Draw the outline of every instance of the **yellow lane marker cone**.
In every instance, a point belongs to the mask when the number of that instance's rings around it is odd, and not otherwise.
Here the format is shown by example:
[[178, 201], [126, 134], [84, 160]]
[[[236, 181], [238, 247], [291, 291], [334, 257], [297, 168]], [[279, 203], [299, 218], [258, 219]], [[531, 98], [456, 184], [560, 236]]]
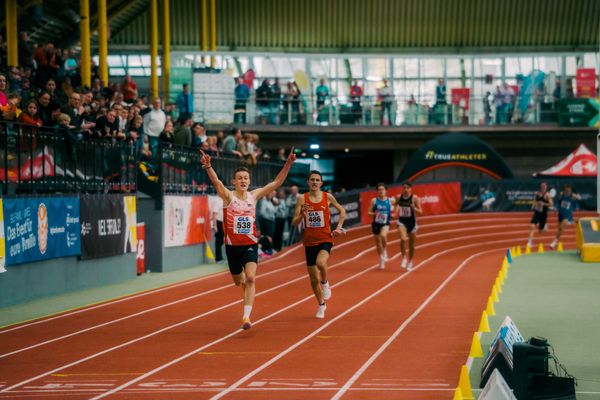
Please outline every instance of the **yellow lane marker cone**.
[[494, 302], [498, 302], [499, 301], [499, 297], [498, 292], [497, 285], [496, 283], [493, 287], [491, 296]]
[[488, 316], [486, 311], [483, 311], [482, 314], [479, 327], [478, 332], [486, 333], [487, 332], [491, 332], [488, 319]]
[[544, 253], [544, 247], [542, 243], [540, 243], [538, 247], [538, 253]]
[[562, 242], [558, 242], [557, 249], [558, 252], [563, 252], [563, 246]]
[[489, 296], [486, 308], [486, 312], [489, 316], [493, 316], [496, 315], [495, 310], [493, 304], [494, 303], [491, 296]]
[[461, 387], [457, 387], [454, 392], [453, 400], [464, 400], [463, 395], [462, 397], [462, 392], [460, 388]]
[[475, 332], [473, 336], [469, 357], [474, 358], [482, 358], [483, 356], [483, 351], [479, 336], [477, 332]]
[[459, 383], [458, 387], [460, 388], [463, 400], [470, 400], [474, 399], [469, 376], [469, 372], [467, 366], [463, 365], [461, 369]]
[[528, 245], [527, 244], [525, 251], [525, 253], [526, 255], [531, 254], [531, 247]]

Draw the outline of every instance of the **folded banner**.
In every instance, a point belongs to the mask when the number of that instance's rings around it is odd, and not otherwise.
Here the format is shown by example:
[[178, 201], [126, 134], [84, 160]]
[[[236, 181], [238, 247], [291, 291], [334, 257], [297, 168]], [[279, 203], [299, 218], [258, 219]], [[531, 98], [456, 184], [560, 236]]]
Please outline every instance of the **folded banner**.
[[81, 210], [81, 224], [82, 258], [86, 259], [119, 255], [135, 251], [137, 239], [136, 224], [136, 201], [135, 196], [125, 196], [118, 194], [103, 194], [101, 195], [83, 195], [80, 200]]
[[[412, 192], [420, 197], [423, 211], [423, 215], [433, 215], [455, 213], [460, 212], [461, 202], [461, 184], [457, 182], [452, 182], [448, 183], [438, 183], [416, 184], [412, 185]], [[360, 201], [361, 209], [360, 216], [362, 224], [371, 224], [371, 217], [368, 213], [371, 199], [377, 196], [377, 192], [374, 190], [360, 192]], [[402, 193], [402, 185], [396, 185], [388, 188], [388, 197], [396, 197]]]
[[207, 242], [211, 238], [210, 217], [207, 196], [164, 196], [164, 246], [168, 247], [183, 246]]
[[[360, 196], [359, 192], [349, 193], [336, 193], [334, 196], [339, 204], [346, 210], [346, 216], [344, 224], [345, 227], [350, 227], [361, 223], [360, 214]], [[339, 213], [334, 207], [330, 207], [331, 224], [334, 229], [339, 220]]]
[[11, 265], [59, 257], [76, 255], [80, 254], [80, 210], [78, 197], [54, 197], [50, 198], [3, 198], [3, 205], [6, 245], [6, 264]]
[[[466, 212], [491, 211], [528, 211], [532, 209], [533, 200], [542, 180], [519, 181], [505, 180], [497, 181], [471, 181], [462, 183], [462, 202], [461, 211]], [[572, 184], [574, 190], [581, 198], [577, 203], [578, 208], [582, 210], [596, 210], [596, 179], [575, 179], [569, 180], [547, 179], [548, 191], [555, 198], [563, 189], [563, 185], [568, 182]]]

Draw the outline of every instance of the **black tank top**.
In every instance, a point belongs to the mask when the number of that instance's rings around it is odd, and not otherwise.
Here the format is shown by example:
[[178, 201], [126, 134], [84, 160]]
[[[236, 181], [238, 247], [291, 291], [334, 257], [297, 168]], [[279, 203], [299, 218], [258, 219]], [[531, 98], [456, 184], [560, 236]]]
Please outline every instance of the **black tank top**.
[[399, 218], [402, 219], [414, 219], [414, 211], [412, 207], [411, 207], [413, 203], [413, 195], [411, 194], [408, 198], [404, 198], [401, 194], [398, 199], [399, 213]]
[[[535, 202], [536, 202], [534, 210], [541, 213], [547, 213], [548, 209], [548, 207], [546, 201], [545, 195], [542, 195], [541, 192], [537, 192], [535, 198]], [[540, 203], [544, 203], [542, 207], [538, 207]]]

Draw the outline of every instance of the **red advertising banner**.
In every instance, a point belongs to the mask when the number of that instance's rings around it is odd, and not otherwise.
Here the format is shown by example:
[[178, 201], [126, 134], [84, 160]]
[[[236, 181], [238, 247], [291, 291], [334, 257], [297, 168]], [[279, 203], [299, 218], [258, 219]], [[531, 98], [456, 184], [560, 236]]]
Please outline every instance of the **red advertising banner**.
[[164, 201], [164, 246], [168, 247], [183, 246], [202, 243], [209, 241], [211, 237], [210, 220], [210, 216], [207, 196], [165, 196]]
[[576, 72], [576, 87], [577, 97], [582, 98], [594, 98], [596, 95], [596, 72], [595, 68], [579, 68]]
[[[420, 197], [423, 211], [423, 215], [432, 215], [458, 213], [461, 207], [461, 184], [457, 182], [445, 183], [414, 184], [412, 188], [412, 192]], [[368, 213], [371, 199], [376, 197], [377, 193], [375, 190], [360, 192], [361, 224], [371, 224], [371, 217]], [[401, 195], [402, 190], [402, 186], [388, 187], [388, 197]]]
[[145, 223], [137, 223], [137, 253], [136, 257], [137, 275], [141, 275], [145, 270]]
[[451, 100], [453, 105], [457, 105], [466, 110], [469, 110], [470, 88], [451, 88]]

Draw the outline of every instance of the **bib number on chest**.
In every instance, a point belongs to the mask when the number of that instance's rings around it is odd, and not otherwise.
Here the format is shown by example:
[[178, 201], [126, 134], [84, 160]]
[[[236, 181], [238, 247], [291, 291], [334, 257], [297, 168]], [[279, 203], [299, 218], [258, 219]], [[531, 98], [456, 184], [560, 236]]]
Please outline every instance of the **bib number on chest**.
[[386, 224], [387, 222], [387, 214], [383, 213], [376, 213], [375, 216], [375, 222], [381, 224]]
[[235, 216], [234, 219], [233, 230], [235, 234], [242, 234], [247, 235], [253, 233], [254, 218], [249, 216]]
[[307, 227], [310, 228], [321, 228], [325, 226], [324, 219], [324, 215], [323, 211], [308, 211], [307, 216]]
[[411, 207], [400, 207], [400, 217], [411, 217]]
[[561, 202], [561, 208], [565, 209], [566, 210], [570, 210], [571, 202], [564, 200], [562, 201]]

